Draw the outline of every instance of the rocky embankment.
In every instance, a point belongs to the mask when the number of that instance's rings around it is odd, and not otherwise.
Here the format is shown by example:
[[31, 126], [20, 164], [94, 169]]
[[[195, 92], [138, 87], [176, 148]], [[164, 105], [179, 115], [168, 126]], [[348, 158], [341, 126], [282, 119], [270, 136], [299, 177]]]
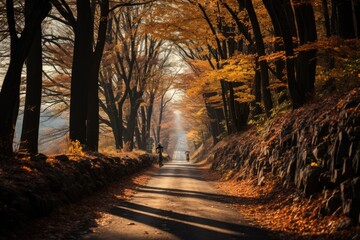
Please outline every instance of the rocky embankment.
[[49, 157], [41, 154], [34, 156], [19, 156], [14, 159], [5, 159], [0, 162], [0, 233], [4, 230], [16, 227], [23, 223], [35, 218], [47, 215], [54, 209], [62, 205], [73, 203], [101, 189], [110, 183], [119, 180], [123, 177], [132, 174], [150, 166], [157, 160], [156, 156], [147, 154], [134, 158], [126, 157], [122, 158], [118, 157], [111, 157], [98, 154], [86, 157], [61, 155]]
[[211, 159], [213, 163], [212, 169], [219, 171], [228, 178], [234, 178], [243, 179], [250, 175], [257, 176], [259, 186], [265, 184], [270, 174], [278, 177], [284, 188], [296, 187], [302, 191], [306, 198], [320, 197], [324, 200], [317, 208], [317, 213], [319, 217], [332, 214], [340, 211], [351, 219], [353, 225], [359, 224], [360, 218], [360, 89], [354, 89], [345, 96], [335, 99], [334, 97], [313, 102], [297, 110], [289, 111], [274, 118], [263, 128], [252, 127], [240, 135], [236, 136], [229, 136], [234, 139], [225, 144], [215, 147]]

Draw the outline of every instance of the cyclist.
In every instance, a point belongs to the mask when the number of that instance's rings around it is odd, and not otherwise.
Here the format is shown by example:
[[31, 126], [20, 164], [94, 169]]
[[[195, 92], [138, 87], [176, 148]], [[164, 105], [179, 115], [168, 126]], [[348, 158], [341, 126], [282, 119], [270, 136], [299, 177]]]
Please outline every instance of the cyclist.
[[188, 151], [185, 152], [186, 156], [186, 159], [189, 163], [190, 158], [190, 154], [189, 156], [190, 152]]
[[159, 155], [158, 161], [159, 165], [159, 167], [162, 167], [163, 165], [163, 158], [162, 154], [163, 150], [163, 146], [159, 143], [156, 149], [156, 151]]

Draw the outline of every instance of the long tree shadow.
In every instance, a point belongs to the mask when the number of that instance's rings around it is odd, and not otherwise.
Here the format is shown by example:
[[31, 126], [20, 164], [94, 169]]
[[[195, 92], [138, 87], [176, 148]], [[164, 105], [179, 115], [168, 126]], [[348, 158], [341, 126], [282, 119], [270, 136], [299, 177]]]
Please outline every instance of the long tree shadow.
[[[257, 205], [267, 203], [273, 200], [274, 196], [277, 196], [282, 190], [278, 188], [274, 188], [270, 191], [260, 196], [254, 198], [250, 197], [244, 197], [232, 196], [220, 194], [215, 194], [203, 192], [191, 191], [178, 189], [166, 188], [159, 188], [155, 187], [143, 186], [138, 185], [137, 188], [139, 191], [151, 193], [164, 194], [173, 196], [182, 197], [199, 198], [218, 202], [227, 203], [240, 203], [244, 205]], [[189, 167], [186, 162], [185, 164], [172, 164], [182, 166], [186, 165], [186, 169], [182, 169], [177, 167], [172, 167], [168, 166], [160, 170], [156, 176], [166, 178], [166, 177], [173, 178], [186, 178], [195, 179], [199, 181], [207, 181], [202, 175], [203, 169], [199, 169], [198, 164], [194, 163]], [[171, 162], [167, 164], [171, 165]]]
[[[166, 210], [159, 209], [124, 201], [110, 211], [111, 214], [127, 219], [145, 224], [162, 230], [180, 238], [181, 239], [237, 239], [250, 240], [263, 239], [261, 240], [269, 239], [267, 232], [261, 229], [242, 224], [236, 224], [195, 216], [188, 215]], [[119, 239], [125, 239], [121, 237], [121, 233], [119, 233]]]
[[[191, 198], [214, 201], [214, 202], [229, 203], [235, 203], [241, 199], [238, 197], [229, 196], [225, 195], [202, 192], [184, 190], [169, 188], [159, 188], [155, 187], [143, 186], [138, 185], [137, 190], [139, 192], [140, 192], [165, 195], [178, 197]], [[245, 198], [241, 198], [242, 201]]]
[[[196, 165], [192, 166], [185, 165], [187, 166], [183, 168], [174, 166], [169, 166], [169, 164], [166, 164], [166, 167], [165, 167], [161, 169], [160, 170], [156, 176], [159, 177], [175, 177], [179, 178], [179, 177], [195, 179], [199, 181], [205, 181], [207, 180], [203, 177], [202, 176], [202, 172]], [[181, 166], [185, 166], [183, 165], [178, 165]]]
[[194, 176], [190, 176], [186, 174], [163, 174], [157, 177], [167, 178], [165, 177], [174, 178], [189, 178], [194, 179], [199, 181], [203, 181], [205, 180], [201, 177]]
[[206, 200], [223, 203], [232, 204], [240, 203], [244, 205], [254, 205], [266, 203], [273, 199], [274, 194], [277, 194], [277, 189], [263, 196], [254, 198], [250, 197], [240, 197], [221, 194], [217, 194], [197, 191], [177, 189], [173, 188], [165, 188], [153, 187], [149, 186], [137, 185], [136, 189], [139, 192], [165, 195], [178, 197], [191, 198]]

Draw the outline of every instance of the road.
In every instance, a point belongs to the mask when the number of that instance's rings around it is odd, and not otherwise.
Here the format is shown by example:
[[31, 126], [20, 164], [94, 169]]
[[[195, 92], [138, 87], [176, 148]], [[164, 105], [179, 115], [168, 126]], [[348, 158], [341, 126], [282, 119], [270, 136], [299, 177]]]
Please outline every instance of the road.
[[231, 207], [232, 198], [217, 191], [213, 183], [205, 180], [202, 176], [202, 169], [196, 164], [188, 163], [184, 160], [177, 160], [166, 164], [152, 177], [147, 186], [139, 186], [137, 194], [134, 195], [131, 201], [121, 201], [110, 210], [110, 214], [105, 225], [97, 227], [94, 232], [84, 236], [84, 239], [129, 239], [133, 240], [142, 239], [180, 239], [199, 240], [203, 239], [210, 240], [236, 239], [249, 240], [259, 239], [264, 240], [269, 239], [265, 231], [247, 224], [238, 212]]

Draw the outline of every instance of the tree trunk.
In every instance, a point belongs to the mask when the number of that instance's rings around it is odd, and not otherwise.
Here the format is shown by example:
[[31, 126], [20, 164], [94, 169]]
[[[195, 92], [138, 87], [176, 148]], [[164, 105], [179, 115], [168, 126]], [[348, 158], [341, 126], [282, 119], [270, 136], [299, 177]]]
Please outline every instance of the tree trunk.
[[231, 119], [230, 123], [231, 129], [231, 133], [238, 132], [240, 131], [239, 126], [239, 124], [236, 117], [235, 104], [235, 99], [234, 90], [232, 84], [233, 83], [228, 83], [229, 87], [229, 110]]
[[272, 25], [276, 24], [280, 27], [281, 33], [283, 39], [286, 57], [286, 64], [288, 85], [289, 93], [293, 108], [298, 108], [303, 105], [304, 101], [300, 93], [298, 85], [296, 81], [295, 74], [295, 69], [294, 54], [292, 36], [291, 28], [289, 22], [285, 13], [284, 7], [280, 0], [272, 0], [274, 1], [266, 0], [262, 0], [268, 12], [272, 12], [271, 14], [276, 18], [271, 20], [276, 22]]
[[329, 15], [328, 0], [322, 0], [323, 13], [324, 19], [324, 23], [325, 27], [326, 37], [330, 37], [331, 35], [330, 19]]
[[[291, 1], [292, 0], [280, 0], [279, 6], [282, 6], [282, 8], [284, 11], [284, 17], [286, 17], [282, 20], [287, 21], [290, 31], [292, 37], [296, 39], [297, 37], [297, 31], [295, 18], [293, 8]], [[294, 48], [297, 47], [296, 43], [294, 43]], [[275, 0], [277, 1], [279, 0]]]
[[87, 97], [88, 95], [87, 104], [87, 109], [86, 132], [86, 149], [92, 151], [98, 151], [99, 133], [99, 108], [98, 85], [98, 74], [95, 73], [99, 69], [95, 70], [92, 67], [91, 75], [89, 79], [88, 86], [88, 92]]
[[161, 140], [161, 127], [163, 115], [164, 107], [163, 108], [164, 104], [164, 94], [161, 98], [160, 105], [159, 117], [157, 131], [156, 133], [158, 141], [157, 143], [160, 144]]
[[135, 124], [135, 128], [134, 133], [135, 133], [135, 137], [137, 144], [138, 148], [144, 150], [143, 146], [143, 142], [141, 136], [141, 134], [139, 128], [139, 124], [137, 124], [139, 123]]
[[91, 77], [91, 70], [93, 66], [92, 55], [92, 51], [93, 31], [91, 9], [89, 0], [77, 0], [77, 20], [74, 27], [75, 38], [72, 71], [71, 88], [70, 111], [70, 140], [73, 141], [77, 140], [82, 144], [86, 144], [86, 126], [88, 103], [89, 82]]
[[262, 113], [261, 102], [261, 78], [260, 71], [258, 68], [259, 64], [256, 58], [256, 67], [254, 79], [254, 90], [255, 100], [252, 104], [253, 108], [253, 112], [254, 118]]
[[[301, 51], [298, 56], [297, 60], [296, 71], [297, 82], [304, 101], [306, 101], [306, 98], [312, 95], [314, 90], [315, 77], [316, 71], [316, 58], [317, 50], [309, 50], [307, 51]], [[302, 45], [310, 42], [314, 42], [317, 40], [317, 36], [315, 20], [313, 9], [310, 3], [299, 3], [295, 5], [296, 18], [298, 29], [298, 34], [300, 41], [300, 45]]]
[[230, 85], [230, 94], [231, 110], [232, 122], [235, 128], [236, 132], [240, 132], [242, 130], [246, 127], [249, 114], [249, 110], [248, 103], [241, 103], [235, 99], [234, 91], [234, 87], [240, 86], [240, 83], [229, 83]]
[[355, 38], [355, 29], [354, 25], [356, 25], [354, 17], [353, 12], [352, 5], [350, 0], [335, 0], [334, 3], [333, 8], [335, 9], [336, 17], [336, 25], [337, 35], [343, 38], [348, 39]]
[[223, 125], [220, 124], [225, 120], [225, 118], [222, 109], [215, 109], [209, 101], [208, 99], [218, 94], [216, 92], [212, 92], [210, 93], [204, 93], [203, 96], [205, 102], [205, 106], [207, 110], [207, 113], [210, 119], [210, 126], [211, 132], [213, 139], [214, 144], [215, 144], [220, 141], [220, 136], [224, 133], [226, 132]]
[[223, 109], [226, 126], [226, 128], [227, 134], [231, 134], [231, 126], [229, 117], [228, 102], [227, 95], [228, 89], [228, 85], [226, 81], [222, 80], [221, 81], [221, 90], [222, 88], [221, 94], [223, 102]]
[[95, 49], [95, 51], [92, 55], [93, 61], [93, 65], [91, 75], [89, 79], [88, 99], [87, 114], [87, 122], [86, 129], [87, 127], [86, 137], [86, 141], [88, 149], [94, 151], [98, 151], [99, 133], [99, 110], [98, 81], [101, 61], [104, 47], [106, 40], [107, 27], [108, 23], [109, 7], [109, 1], [107, 0], [100, 1], [101, 14], [100, 21]]
[[131, 107], [130, 108], [130, 114], [128, 120], [127, 129], [125, 134], [124, 135], [124, 141], [127, 145], [128, 144], [130, 145], [128, 146], [130, 151], [133, 150], [134, 146], [134, 133], [137, 122], [137, 115], [138, 109], [140, 105], [138, 102], [138, 98], [134, 97], [132, 98], [130, 98], [130, 103]]
[[[274, 44], [274, 48], [276, 52], [285, 50], [284, 49], [283, 44], [283, 42], [281, 39], [281, 29], [279, 25], [276, 20], [276, 16], [274, 16], [274, 12], [273, 11], [269, 11], [269, 15], [273, 24], [274, 34], [274, 38], [275, 36], [276, 40]], [[279, 77], [278, 81], [285, 83], [286, 83], [285, 65], [285, 61], [282, 59], [278, 59], [275, 61], [276, 71], [277, 77]], [[280, 104], [284, 102], [284, 101], [288, 99], [288, 97], [286, 93], [286, 87], [277, 87], [276, 91], [278, 95], [278, 104]]]
[[[273, 108], [273, 104], [271, 94], [269, 87], [269, 81], [268, 68], [266, 60], [259, 60], [260, 71], [261, 79], [261, 91], [265, 109], [265, 113], [269, 118], [271, 114], [271, 109]], [[254, 35], [256, 44], [255, 44], [258, 56], [258, 57], [262, 57], [266, 55], [265, 52], [265, 48], [261, 32], [259, 23], [251, 0], [246, 0], [246, 4], [245, 7], [248, 13], [251, 24], [253, 28]]]
[[105, 70], [105, 77], [104, 74], [100, 74], [100, 83], [103, 88], [106, 104], [101, 104], [103, 110], [107, 115], [110, 121], [110, 126], [111, 126], [114, 137], [115, 143], [115, 147], [116, 149], [120, 149], [120, 145], [119, 130], [119, 126], [118, 111], [116, 107], [116, 104], [110, 75], [111, 75], [109, 70]]
[[6, 5], [7, 17], [11, 42], [11, 46], [10, 61], [8, 69], [4, 79], [0, 95], [0, 109], [1, 113], [0, 118], [0, 153], [10, 155], [13, 153], [13, 141], [16, 121], [19, 108], [19, 100], [21, 77], [21, 73], [23, 65], [32, 45], [34, 37], [36, 31], [41, 28], [41, 22], [47, 15], [50, 10], [51, 6], [48, 1], [37, 1], [26, 16], [26, 24], [23, 30], [20, 38], [18, 38], [15, 25], [14, 9], [12, 0], [7, 0]]
[[[25, 61], [18, 57], [12, 55], [10, 62], [3, 84], [0, 95], [0, 107], [1, 111], [0, 120], [0, 152], [4, 154], [8, 155], [13, 153], [13, 145], [12, 147], [14, 136], [15, 126], [19, 108], [19, 102], [21, 75], [22, 67]], [[14, 52], [13, 50], [14, 55], [18, 55]]]
[[354, 32], [355, 38], [359, 38], [360, 26], [359, 27], [360, 21], [360, 5], [359, 1], [355, 0], [351, 0], [352, 14], [353, 22]]
[[146, 150], [147, 138], [147, 129], [146, 125], [147, 121], [146, 108], [143, 106], [141, 106], [141, 135], [140, 140], [141, 138], [141, 145], [139, 147], [140, 149], [145, 150]]
[[155, 98], [154, 94], [151, 93], [150, 96], [149, 101], [149, 105], [146, 109], [146, 117], [147, 115], [146, 124], [146, 139], [148, 139], [150, 138], [151, 124], [151, 119], [153, 111], [154, 102]]
[[38, 143], [39, 129], [40, 115], [41, 105], [42, 83], [42, 57], [41, 32], [41, 28], [36, 30], [36, 31], [29, 55], [27, 59], [26, 68], [27, 72], [26, 85], [26, 97], [25, 101], [24, 114], [20, 144], [20, 151], [24, 151], [33, 154], [38, 154]]
[[118, 116], [119, 124], [118, 122], [119, 130], [119, 134], [118, 136], [120, 148], [123, 148], [124, 146], [124, 141], [123, 141], [125, 137], [125, 131], [123, 123], [123, 113], [122, 104], [120, 109], [120, 107], [118, 107]]

